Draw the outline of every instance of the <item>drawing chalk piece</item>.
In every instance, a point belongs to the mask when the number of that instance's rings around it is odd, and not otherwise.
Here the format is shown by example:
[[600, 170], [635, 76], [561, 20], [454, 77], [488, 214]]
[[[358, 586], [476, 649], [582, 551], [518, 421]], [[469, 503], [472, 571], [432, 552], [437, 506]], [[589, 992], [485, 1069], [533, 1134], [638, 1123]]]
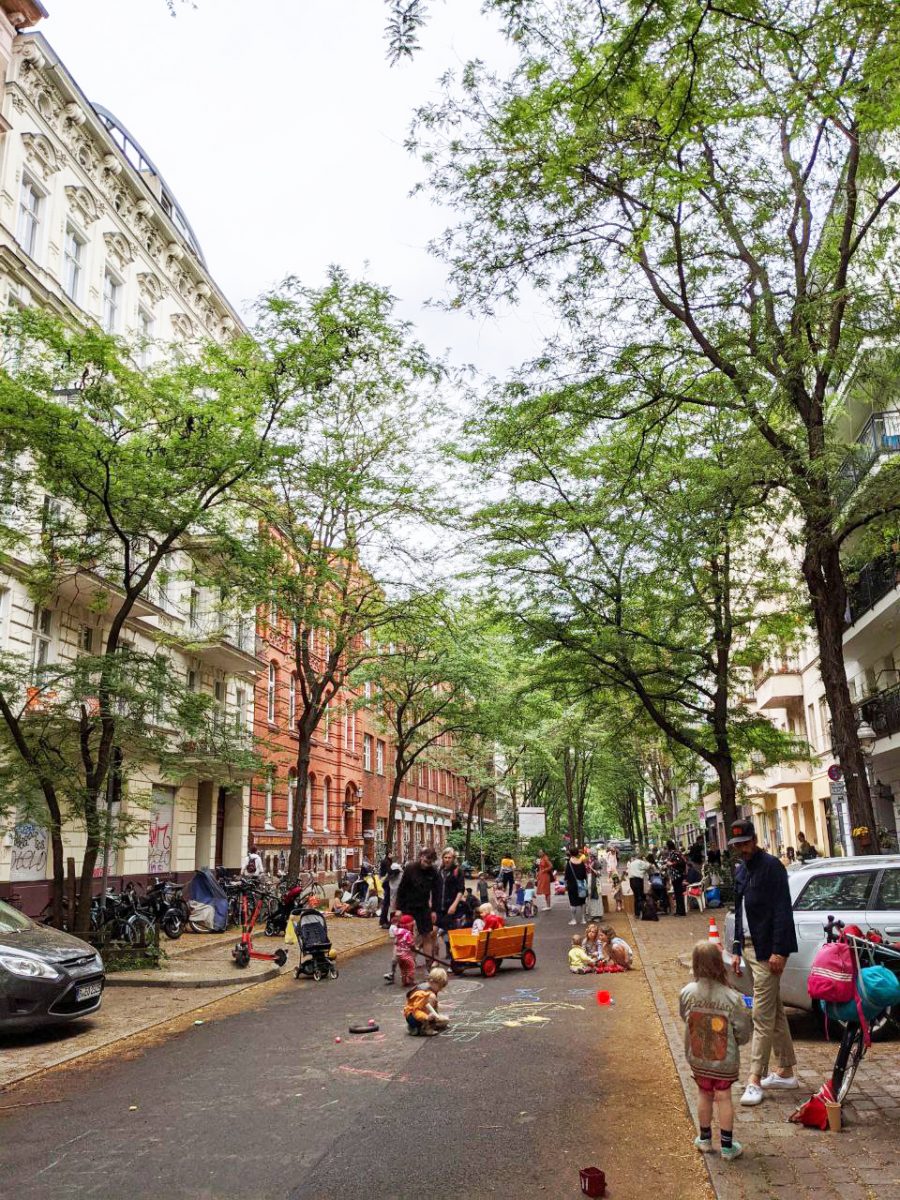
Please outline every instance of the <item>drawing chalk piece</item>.
[[204, 1024], [203, 1020], [198, 1019], [194, 1021], [194, 1025], [196, 1026], [200, 1026]]
[[336, 1036], [334, 1040], [335, 1042], [336, 1043], [340, 1043], [342, 1040], [340, 1036]]
[[612, 999], [611, 994], [605, 990], [599, 990], [596, 994], [596, 1000], [599, 1005], [609, 1005]]
[[129, 1111], [138, 1111], [138, 1106], [136, 1105], [133, 1105], [129, 1106]]

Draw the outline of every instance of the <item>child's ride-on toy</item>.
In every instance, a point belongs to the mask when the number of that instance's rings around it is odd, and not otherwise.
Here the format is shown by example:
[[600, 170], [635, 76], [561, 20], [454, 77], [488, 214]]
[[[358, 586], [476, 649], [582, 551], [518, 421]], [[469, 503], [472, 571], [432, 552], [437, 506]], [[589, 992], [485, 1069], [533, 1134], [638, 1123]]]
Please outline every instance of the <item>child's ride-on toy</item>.
[[273, 961], [280, 967], [286, 963], [288, 956], [287, 951], [281, 948], [272, 953], [253, 950], [252, 933], [262, 908], [262, 897], [259, 898], [251, 914], [250, 913], [246, 893], [242, 898], [242, 929], [240, 941], [234, 946], [231, 952], [237, 967], [245, 968], [249, 965], [251, 958]]

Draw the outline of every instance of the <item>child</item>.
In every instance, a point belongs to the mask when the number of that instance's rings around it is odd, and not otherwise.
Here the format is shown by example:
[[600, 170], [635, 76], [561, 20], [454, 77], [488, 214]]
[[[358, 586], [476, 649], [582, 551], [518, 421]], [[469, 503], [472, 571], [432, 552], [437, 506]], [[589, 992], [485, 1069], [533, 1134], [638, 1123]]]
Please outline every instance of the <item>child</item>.
[[438, 995], [448, 984], [448, 974], [442, 967], [433, 967], [429, 973], [427, 984], [415, 985], [407, 992], [404, 1014], [410, 1035], [431, 1036], [448, 1027], [448, 1018], [439, 1012]]
[[485, 918], [494, 911], [489, 903], [484, 903], [478, 907], [472, 927], [472, 933], [477, 934], [485, 929]]
[[525, 885], [520, 879], [516, 887], [515, 896], [515, 903], [520, 915], [525, 902]]
[[751, 1038], [752, 1020], [741, 996], [727, 986], [724, 960], [720, 947], [703, 940], [694, 946], [692, 961], [694, 982], [685, 985], [680, 998], [680, 1014], [685, 1023], [685, 1054], [699, 1089], [698, 1108], [699, 1134], [693, 1145], [704, 1154], [713, 1150], [711, 1135], [713, 1105], [718, 1106], [722, 1159], [733, 1160], [742, 1154], [742, 1145], [733, 1138], [734, 1111], [731, 1088], [738, 1076], [740, 1065], [739, 1047]]
[[532, 918], [535, 914], [536, 892], [534, 881], [529, 878], [526, 882], [524, 890], [523, 915], [527, 918]]
[[613, 870], [610, 876], [612, 887], [612, 895], [615, 902], [615, 912], [624, 912], [622, 889], [622, 880], [618, 871]]
[[403, 987], [410, 988], [415, 984], [415, 960], [412, 952], [414, 944], [413, 921], [412, 916], [395, 914], [394, 920], [389, 929], [389, 934], [394, 944], [394, 954], [389, 972], [383, 977], [387, 983], [394, 984], [396, 970], [399, 965]]
[[478, 874], [477, 883], [478, 898], [481, 904], [486, 904], [489, 900], [489, 888], [484, 872]]
[[598, 931], [598, 938], [601, 957], [603, 961], [617, 964], [625, 970], [631, 969], [633, 963], [633, 950], [625, 940], [617, 936], [612, 926], [608, 925], [601, 925]]
[[602, 949], [599, 940], [599, 929], [596, 924], [592, 923], [586, 927], [583, 943], [583, 948], [588, 955], [595, 961], [602, 957]]
[[494, 886], [493, 903], [498, 912], [508, 915], [508, 897], [504, 886], [498, 878]]
[[575, 933], [572, 937], [572, 946], [568, 953], [569, 970], [573, 973], [592, 973], [594, 969], [594, 961], [582, 946], [582, 936]]

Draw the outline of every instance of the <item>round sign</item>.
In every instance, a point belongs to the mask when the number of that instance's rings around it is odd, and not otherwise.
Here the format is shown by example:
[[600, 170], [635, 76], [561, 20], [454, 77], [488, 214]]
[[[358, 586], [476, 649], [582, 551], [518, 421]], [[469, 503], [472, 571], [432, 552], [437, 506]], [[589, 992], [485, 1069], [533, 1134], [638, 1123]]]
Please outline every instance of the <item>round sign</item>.
[[828, 777], [832, 782], [836, 782], [843, 778], [843, 768], [838, 764], [832, 764], [828, 769], [827, 773]]

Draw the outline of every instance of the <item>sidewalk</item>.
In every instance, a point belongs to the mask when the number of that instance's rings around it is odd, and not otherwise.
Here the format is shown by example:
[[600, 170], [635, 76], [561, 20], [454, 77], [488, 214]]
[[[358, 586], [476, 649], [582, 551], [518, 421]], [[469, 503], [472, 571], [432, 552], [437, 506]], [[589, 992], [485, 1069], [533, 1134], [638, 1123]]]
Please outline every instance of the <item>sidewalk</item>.
[[[143, 1044], [152, 1030], [165, 1033], [161, 1026], [186, 1027], [194, 1020], [211, 1020], [228, 1013], [240, 997], [244, 1003], [257, 1001], [264, 993], [252, 989], [283, 986], [300, 992], [314, 984], [292, 978], [299, 954], [295, 946], [288, 947], [288, 963], [280, 970], [268, 962], [253, 962], [246, 970], [235, 967], [229, 951], [240, 935], [235, 930], [224, 934], [188, 934], [164, 946], [168, 958], [159, 972], [120, 972], [110, 976], [100, 1012], [95, 1017], [57, 1027], [0, 1036], [0, 1093], [29, 1077], [91, 1054], [118, 1046], [116, 1053], [130, 1053], [129, 1042]], [[378, 920], [330, 919], [329, 929], [339, 968], [343, 959], [376, 947], [388, 946], [387, 934], [378, 927]], [[282, 938], [261, 938], [254, 945], [270, 952], [284, 945]], [[153, 976], [148, 985], [139, 983], [144, 976]]]
[[[716, 1155], [703, 1155], [719, 1200], [831, 1200], [893, 1200], [900, 1192], [900, 1042], [895, 1035], [890, 1041], [874, 1043], [861, 1065], [844, 1111], [845, 1129], [838, 1134], [805, 1129], [788, 1123], [788, 1115], [829, 1077], [838, 1043], [826, 1042], [819, 1022], [810, 1015], [789, 1010], [789, 1019], [797, 1053], [801, 1090], [771, 1095], [759, 1107], [741, 1109], [738, 1103], [741, 1087], [735, 1086], [736, 1119], [735, 1134], [745, 1147], [742, 1159], [727, 1165]], [[724, 922], [724, 910], [692, 914], [688, 918], [662, 917], [658, 924], [629, 921], [692, 1115], [696, 1119], [696, 1087], [683, 1058], [683, 1027], [678, 1015], [678, 993], [691, 976], [687, 963], [694, 943], [707, 937], [710, 914], [716, 916], [721, 931]], [[742, 1050], [742, 1081], [747, 1080], [749, 1045]]]

